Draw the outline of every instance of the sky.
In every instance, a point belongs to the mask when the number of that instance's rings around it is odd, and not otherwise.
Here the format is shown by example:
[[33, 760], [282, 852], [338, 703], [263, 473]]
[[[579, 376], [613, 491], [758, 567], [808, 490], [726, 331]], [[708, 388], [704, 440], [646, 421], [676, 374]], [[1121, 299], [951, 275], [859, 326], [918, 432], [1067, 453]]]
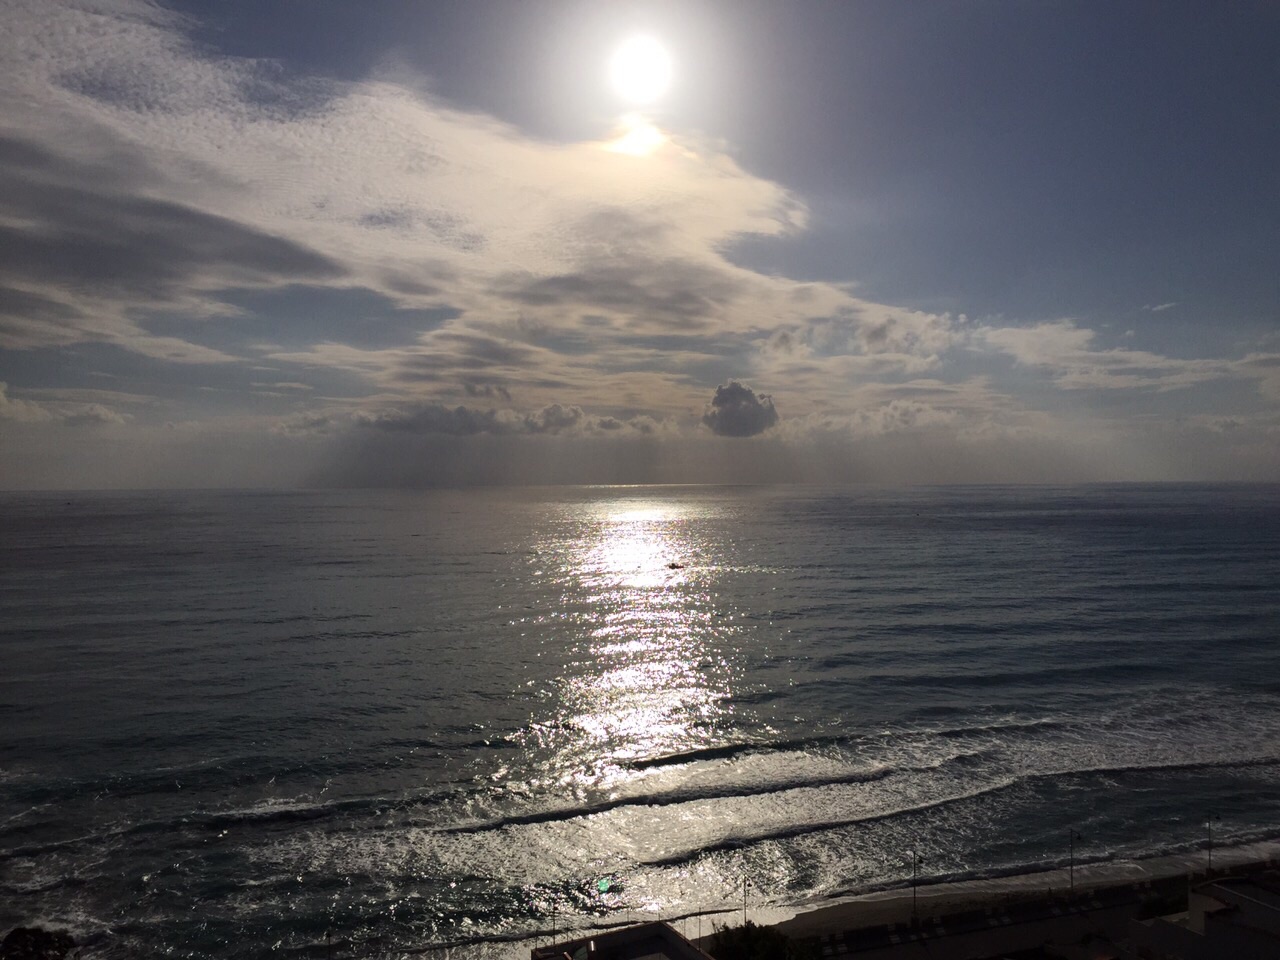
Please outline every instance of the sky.
[[[1280, 3], [897, 0], [684, 0], [677, 2], [294, 0], [0, 0], [0, 487], [11, 489], [626, 483], [878, 482], [1280, 481]], [[670, 85], [637, 103], [611, 81], [616, 50], [645, 36], [669, 56]]]

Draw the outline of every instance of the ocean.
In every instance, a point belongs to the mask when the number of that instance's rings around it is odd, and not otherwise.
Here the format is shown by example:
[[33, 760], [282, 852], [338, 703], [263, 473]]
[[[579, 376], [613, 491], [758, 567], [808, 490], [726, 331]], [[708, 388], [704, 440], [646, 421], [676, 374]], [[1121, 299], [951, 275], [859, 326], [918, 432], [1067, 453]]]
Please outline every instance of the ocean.
[[397, 956], [448, 947], [453, 955], [517, 956], [551, 934], [649, 918], [740, 918], [745, 896], [751, 916], [850, 893], [946, 880], [1036, 872], [1074, 862], [1099, 864], [1280, 838], [1280, 488], [1273, 486], [1131, 486], [874, 488], [596, 487], [447, 491], [45, 493], [0, 494], [0, 933], [24, 923], [69, 929], [91, 957]]

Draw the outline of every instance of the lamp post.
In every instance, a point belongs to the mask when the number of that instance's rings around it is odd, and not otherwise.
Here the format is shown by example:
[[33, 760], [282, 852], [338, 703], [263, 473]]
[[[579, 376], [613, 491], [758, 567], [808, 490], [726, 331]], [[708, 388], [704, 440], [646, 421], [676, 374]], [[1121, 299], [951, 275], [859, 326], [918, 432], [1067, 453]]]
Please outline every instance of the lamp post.
[[1081, 834], [1072, 828], [1069, 832], [1069, 888], [1073, 893], [1074, 889], [1074, 841], [1083, 839]]
[[743, 925], [745, 929], [747, 922], [747, 899], [749, 883], [749, 879], [744, 874], [743, 881]]
[[913, 922], [918, 920], [917, 879], [918, 881], [918, 868], [921, 861], [916, 850], [912, 849], [910, 852], [912, 859], [912, 914]]
[[1213, 822], [1220, 820], [1220, 815], [1213, 813], [1207, 817], [1206, 822], [1208, 846], [1207, 847], [1207, 869], [1206, 874], [1211, 873], [1212, 869], [1212, 854], [1213, 836], [1212, 832]]

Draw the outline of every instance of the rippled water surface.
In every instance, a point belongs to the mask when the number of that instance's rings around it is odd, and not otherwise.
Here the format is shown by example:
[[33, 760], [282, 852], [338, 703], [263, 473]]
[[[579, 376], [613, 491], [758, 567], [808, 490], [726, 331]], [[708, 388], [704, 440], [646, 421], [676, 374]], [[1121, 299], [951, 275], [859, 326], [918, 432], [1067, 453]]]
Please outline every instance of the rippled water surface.
[[928, 880], [1028, 870], [1065, 862], [1068, 831], [1080, 830], [1082, 859], [1124, 858], [1204, 847], [1211, 813], [1217, 844], [1280, 836], [1280, 490], [1271, 486], [885, 489], [583, 488], [445, 493], [4, 495], [0, 531], [0, 929], [31, 922], [71, 927], [96, 956], [251, 956], [336, 951], [357, 957], [445, 943], [515, 953], [547, 930], [739, 907], [744, 876], [754, 904], [784, 904], [905, 882], [915, 850]]

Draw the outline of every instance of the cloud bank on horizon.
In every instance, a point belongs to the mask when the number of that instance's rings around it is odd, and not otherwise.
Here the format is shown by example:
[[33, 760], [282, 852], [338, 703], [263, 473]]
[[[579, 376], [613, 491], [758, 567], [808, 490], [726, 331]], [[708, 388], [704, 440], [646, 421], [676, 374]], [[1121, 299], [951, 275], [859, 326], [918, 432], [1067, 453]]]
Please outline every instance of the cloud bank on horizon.
[[[7, 1], [0, 56], [0, 438], [4, 487], [846, 480], [1280, 479], [1280, 361], [1275, 314], [1242, 326], [1180, 291], [1153, 290], [1125, 314], [1023, 314], [929, 309], [923, 297], [888, 301], [860, 287], [856, 262], [843, 277], [754, 265], [748, 250], [795, 249], [840, 216], [777, 179], [752, 172], [751, 158], [710, 135], [647, 127], [643, 150], [633, 150], [634, 130], [602, 127], [595, 138], [553, 140], [434, 92], [429, 78], [401, 64], [355, 80], [221, 51], [196, 38], [200, 18], [144, 0]], [[1190, 315], [1175, 337], [1157, 324]]]

